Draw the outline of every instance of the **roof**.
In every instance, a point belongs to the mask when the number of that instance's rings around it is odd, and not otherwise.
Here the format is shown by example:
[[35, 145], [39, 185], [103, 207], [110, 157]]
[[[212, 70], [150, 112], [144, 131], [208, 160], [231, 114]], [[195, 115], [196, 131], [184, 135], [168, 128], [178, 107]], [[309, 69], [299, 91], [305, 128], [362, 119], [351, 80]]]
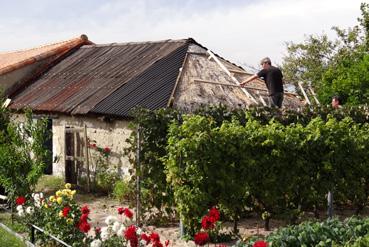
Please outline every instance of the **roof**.
[[71, 114], [104, 114], [122, 117], [128, 116], [128, 112], [135, 106], [139, 105], [151, 109], [155, 109], [166, 106], [174, 86], [186, 54], [189, 43], [193, 43], [193, 39], [183, 39], [181, 40], [168, 40], [153, 42], [144, 42], [98, 45], [87, 45], [83, 46], [58, 63], [29, 86], [12, 98], [11, 109], [22, 109], [28, 107], [35, 111]]
[[[132, 109], [138, 105], [151, 110], [169, 106], [187, 111], [191, 111], [203, 106], [223, 104], [231, 108], [247, 107], [255, 104], [235, 83], [230, 75], [223, 71], [214, 59], [208, 60], [207, 48], [190, 39], [154, 41], [156, 42], [143, 42], [117, 43], [101, 45], [84, 45], [70, 52], [36, 79], [13, 95], [12, 102], [9, 107], [14, 110], [29, 108], [36, 112], [43, 113], [60, 113], [70, 115], [100, 115], [118, 117], [129, 117]], [[264, 83], [258, 79], [250, 84], [258, 89], [249, 89], [250, 93], [260, 101], [268, 101], [268, 94]], [[250, 76], [244, 69], [217, 55], [216, 55], [224, 66], [236, 73], [234, 76], [240, 81]], [[283, 104], [289, 108], [300, 105], [300, 100], [293, 96], [286, 96]], [[206, 81], [218, 82], [218, 84], [206, 83]]]
[[50, 44], [30, 49], [8, 52], [0, 52], [0, 75], [5, 74], [41, 60], [48, 58], [52, 56], [63, 54], [71, 49], [84, 44], [90, 43], [86, 35], [82, 35], [79, 37], [68, 40], [52, 44]]

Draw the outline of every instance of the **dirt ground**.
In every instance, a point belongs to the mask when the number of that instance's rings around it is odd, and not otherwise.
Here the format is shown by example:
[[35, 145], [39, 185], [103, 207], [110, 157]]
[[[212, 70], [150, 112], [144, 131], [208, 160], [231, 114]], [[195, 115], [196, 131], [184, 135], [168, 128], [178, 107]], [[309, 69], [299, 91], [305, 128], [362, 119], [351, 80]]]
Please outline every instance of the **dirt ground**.
[[[97, 226], [101, 227], [105, 226], [105, 219], [108, 215], [112, 215], [117, 216], [117, 209], [120, 207], [125, 207], [126, 205], [119, 204], [119, 202], [108, 197], [98, 197], [90, 195], [79, 195], [76, 200], [82, 205], [88, 205], [90, 209], [90, 217], [92, 226]], [[171, 224], [173, 225], [162, 227], [157, 227], [150, 225], [144, 225], [143, 228], [149, 232], [154, 231], [160, 234], [162, 242], [166, 240], [170, 240], [170, 246], [175, 247], [194, 247], [195, 245], [193, 241], [186, 241], [181, 239], [180, 236], [179, 224]], [[240, 234], [243, 238], [249, 236], [257, 234], [258, 235], [265, 235], [269, 233], [263, 229], [263, 221], [258, 219], [257, 217], [250, 217], [252, 218], [245, 219], [239, 222], [239, 226]], [[284, 224], [283, 222], [275, 220], [270, 221], [271, 230], [274, 230]], [[223, 224], [226, 231], [231, 231], [233, 225], [227, 222]], [[229, 246], [234, 245], [234, 242], [230, 243], [223, 243]]]

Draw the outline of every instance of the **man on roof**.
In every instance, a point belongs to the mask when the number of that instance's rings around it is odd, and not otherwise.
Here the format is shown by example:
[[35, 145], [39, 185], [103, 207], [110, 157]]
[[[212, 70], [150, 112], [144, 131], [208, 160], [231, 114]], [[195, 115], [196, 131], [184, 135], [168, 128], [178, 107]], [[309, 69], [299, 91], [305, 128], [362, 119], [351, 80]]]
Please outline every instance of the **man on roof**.
[[281, 70], [278, 68], [273, 66], [269, 57], [265, 57], [260, 62], [262, 69], [256, 74], [251, 76], [245, 80], [240, 84], [242, 88], [248, 83], [253, 80], [257, 78], [263, 79], [268, 89], [269, 94], [270, 98], [269, 101], [269, 105], [281, 108], [283, 100], [283, 91], [284, 93], [283, 84], [283, 76]]

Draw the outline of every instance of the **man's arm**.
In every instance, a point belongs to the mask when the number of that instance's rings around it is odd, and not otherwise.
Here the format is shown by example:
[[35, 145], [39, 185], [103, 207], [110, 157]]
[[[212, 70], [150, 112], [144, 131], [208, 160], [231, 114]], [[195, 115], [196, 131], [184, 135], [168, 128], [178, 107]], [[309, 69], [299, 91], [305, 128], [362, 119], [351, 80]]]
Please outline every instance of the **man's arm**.
[[240, 84], [241, 87], [243, 87], [248, 83], [253, 80], [258, 78], [260, 77], [256, 74], [254, 75], [253, 75], [248, 78], [244, 81], [243, 80]]

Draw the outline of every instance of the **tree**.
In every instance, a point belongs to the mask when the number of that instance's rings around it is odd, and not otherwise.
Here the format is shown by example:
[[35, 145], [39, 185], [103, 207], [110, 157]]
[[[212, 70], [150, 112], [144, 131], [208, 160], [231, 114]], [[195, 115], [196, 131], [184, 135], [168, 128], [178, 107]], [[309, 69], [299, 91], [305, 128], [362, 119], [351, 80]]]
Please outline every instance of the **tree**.
[[368, 70], [369, 28], [369, 4], [362, 2], [361, 7], [362, 17], [358, 19], [359, 24], [351, 28], [343, 29], [336, 27], [331, 28], [337, 33], [337, 38], [331, 41], [327, 35], [309, 35], [303, 43], [299, 43], [287, 42], [287, 51], [288, 55], [283, 58], [282, 66], [286, 80], [296, 83], [300, 81], [315, 88], [321, 102], [328, 103], [334, 94], [339, 94], [348, 104], [359, 104], [366, 103], [369, 98], [369, 74]]
[[29, 193], [33, 189], [43, 172], [45, 165], [44, 161], [48, 151], [44, 147], [44, 142], [47, 137], [46, 120], [42, 120], [34, 121], [30, 111], [26, 112], [26, 121], [22, 124], [17, 124], [14, 122], [10, 121], [9, 112], [0, 106], [0, 125], [2, 128], [0, 132], [0, 185], [4, 187], [8, 195], [10, 201], [14, 202], [15, 197], [19, 196], [23, 196]]

